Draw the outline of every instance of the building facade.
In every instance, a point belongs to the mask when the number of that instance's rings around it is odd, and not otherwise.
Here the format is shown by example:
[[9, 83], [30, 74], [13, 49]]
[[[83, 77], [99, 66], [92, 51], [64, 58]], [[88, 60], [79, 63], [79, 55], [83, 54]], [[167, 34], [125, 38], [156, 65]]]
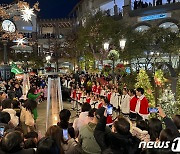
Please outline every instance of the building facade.
[[51, 56], [51, 60], [53, 61], [52, 67], [56, 68], [56, 70], [58, 70], [60, 66], [60, 62], [63, 66], [62, 62], [62, 58], [65, 52], [64, 49], [66, 45], [66, 41], [68, 37], [72, 34], [73, 28], [73, 23], [71, 19], [39, 19], [37, 22], [37, 35], [38, 49], [38, 53], [39, 55], [43, 55], [43, 57], [50, 56]]

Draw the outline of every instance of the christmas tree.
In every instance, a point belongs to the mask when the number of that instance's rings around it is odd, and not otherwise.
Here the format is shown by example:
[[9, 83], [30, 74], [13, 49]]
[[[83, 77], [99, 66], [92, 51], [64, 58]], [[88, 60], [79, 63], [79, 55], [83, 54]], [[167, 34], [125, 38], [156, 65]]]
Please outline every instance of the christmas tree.
[[167, 116], [170, 117], [171, 117], [177, 113], [177, 109], [176, 104], [177, 106], [175, 99], [175, 97], [170, 88], [169, 86], [168, 88], [163, 91], [161, 98], [159, 98], [159, 104], [162, 108]]
[[178, 106], [176, 106], [178, 110], [178, 114], [180, 114], [180, 75], [179, 73], [178, 79], [176, 91], [177, 101], [176, 105]]
[[154, 75], [154, 79], [156, 86], [163, 87], [166, 81], [166, 78], [165, 78], [162, 70], [158, 69], [158, 71], [157, 69]]
[[148, 100], [150, 104], [151, 107], [154, 107], [155, 105], [155, 99], [153, 93], [152, 88], [149, 77], [144, 69], [141, 69], [137, 77], [137, 83], [135, 84], [135, 88], [139, 88], [140, 87], [144, 89], [145, 90], [145, 94], [144, 94]]

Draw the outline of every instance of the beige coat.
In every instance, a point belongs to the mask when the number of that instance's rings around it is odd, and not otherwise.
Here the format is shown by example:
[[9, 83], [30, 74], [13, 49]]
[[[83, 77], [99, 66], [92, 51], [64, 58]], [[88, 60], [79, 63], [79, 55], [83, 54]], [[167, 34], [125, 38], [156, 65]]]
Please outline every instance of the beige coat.
[[22, 107], [20, 116], [20, 120], [21, 124], [24, 134], [26, 134], [26, 133], [31, 131], [34, 130], [35, 121], [34, 120], [33, 114], [28, 110], [25, 109], [27, 108]]
[[12, 109], [5, 109], [1, 110], [4, 112], [8, 112], [10, 115], [10, 119], [11, 117], [10, 121], [13, 125], [15, 128], [19, 123], [19, 119], [16, 115], [16, 111]]
[[146, 143], [150, 141], [150, 134], [149, 136], [148, 131], [139, 129], [138, 127], [132, 127], [131, 131], [132, 135], [137, 137], [138, 138], [142, 141], [146, 142]]

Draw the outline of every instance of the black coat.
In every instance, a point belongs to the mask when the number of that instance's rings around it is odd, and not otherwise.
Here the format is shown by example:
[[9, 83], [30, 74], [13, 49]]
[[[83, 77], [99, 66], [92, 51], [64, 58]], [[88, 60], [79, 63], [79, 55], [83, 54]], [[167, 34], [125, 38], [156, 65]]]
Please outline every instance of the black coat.
[[1, 148], [0, 150], [0, 154], [35, 154], [35, 150], [33, 149], [22, 149], [16, 152], [12, 153], [8, 153], [1, 151]]
[[138, 148], [140, 141], [138, 138], [134, 137], [129, 133], [128, 135], [122, 135], [118, 133], [115, 133], [111, 132], [107, 133], [103, 130], [105, 130], [106, 122], [106, 117], [103, 116], [98, 123], [94, 133], [95, 138], [97, 142], [101, 148], [103, 154], [139, 154], [141, 151], [141, 149], [138, 149]]
[[15, 88], [15, 97], [19, 98], [23, 95], [22, 90], [21, 88]]

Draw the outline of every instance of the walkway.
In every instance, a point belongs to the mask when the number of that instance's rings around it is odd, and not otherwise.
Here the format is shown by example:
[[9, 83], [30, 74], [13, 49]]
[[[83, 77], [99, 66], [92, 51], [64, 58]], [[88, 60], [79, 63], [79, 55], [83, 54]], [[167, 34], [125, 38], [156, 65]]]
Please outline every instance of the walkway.
[[[37, 128], [38, 132], [40, 131], [42, 135], [44, 135], [46, 131], [45, 128], [46, 130], [46, 105], [47, 105], [46, 101], [38, 105], [38, 115], [37, 124]], [[64, 102], [64, 109], [69, 109], [70, 111], [71, 106], [70, 102]], [[74, 122], [73, 121], [75, 117], [75, 112], [73, 111], [71, 111], [72, 116], [71, 114], [72, 119], [71, 117], [70, 122]], [[51, 114], [51, 109], [50, 111], [50, 116]], [[50, 117], [51, 119], [51, 116]]]

